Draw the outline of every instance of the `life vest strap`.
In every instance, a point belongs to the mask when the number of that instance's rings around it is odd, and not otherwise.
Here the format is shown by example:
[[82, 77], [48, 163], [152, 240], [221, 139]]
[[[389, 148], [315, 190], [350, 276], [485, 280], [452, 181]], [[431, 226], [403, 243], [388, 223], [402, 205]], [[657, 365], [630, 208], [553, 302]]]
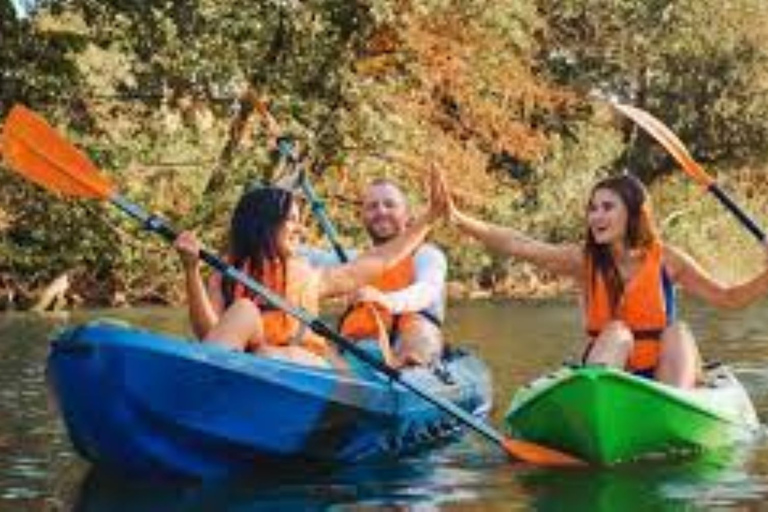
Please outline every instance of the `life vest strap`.
[[[631, 331], [635, 340], [639, 340], [660, 341], [663, 331], [662, 329], [649, 329], [645, 330], [635, 330]], [[601, 333], [596, 330], [587, 330], [588, 336], [593, 339], [597, 337]]]

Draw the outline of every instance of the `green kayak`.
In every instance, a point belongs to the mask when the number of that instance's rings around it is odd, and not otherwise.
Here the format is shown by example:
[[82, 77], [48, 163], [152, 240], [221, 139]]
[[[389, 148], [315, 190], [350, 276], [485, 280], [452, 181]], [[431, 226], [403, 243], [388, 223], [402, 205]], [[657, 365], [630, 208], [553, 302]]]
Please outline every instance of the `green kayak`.
[[643, 458], [682, 452], [698, 452], [753, 438], [761, 429], [753, 404], [745, 390], [727, 366], [719, 365], [708, 370], [701, 386], [691, 390], [682, 390], [617, 370], [599, 366], [565, 367], [537, 379], [519, 390], [513, 398], [505, 419], [506, 427], [512, 436], [535, 442], [576, 455], [591, 463], [609, 465]]

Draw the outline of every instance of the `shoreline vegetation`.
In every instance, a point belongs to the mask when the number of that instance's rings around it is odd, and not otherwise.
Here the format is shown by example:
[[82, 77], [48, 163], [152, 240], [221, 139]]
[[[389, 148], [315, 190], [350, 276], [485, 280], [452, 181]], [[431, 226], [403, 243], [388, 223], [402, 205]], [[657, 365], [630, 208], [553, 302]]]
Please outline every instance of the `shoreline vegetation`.
[[[643, 1], [560, 0], [324, 0], [238, 4], [98, 1], [68, 2], [42, 0], [25, 20], [16, 18], [9, 2], [0, 2], [0, 116], [18, 101], [41, 113], [88, 154], [124, 194], [170, 220], [177, 228], [194, 229], [210, 248], [223, 248], [228, 214], [244, 187], [256, 180], [271, 182], [286, 168], [269, 145], [270, 125], [259, 112], [267, 107], [287, 135], [299, 142], [312, 181], [348, 247], [359, 247], [366, 238], [357, 219], [357, 198], [365, 182], [382, 175], [398, 181], [419, 204], [421, 180], [431, 162], [444, 169], [462, 207], [482, 217], [552, 241], [579, 241], [586, 193], [598, 177], [629, 168], [649, 186], [664, 239], [689, 251], [721, 280], [736, 281], [763, 264], [764, 254], [718, 204], [687, 179], [658, 145], [614, 113], [600, 97], [614, 97], [656, 115], [678, 134], [693, 155], [760, 223], [768, 221], [768, 12], [765, 0], [682, 0], [663, 7]], [[184, 294], [176, 256], [161, 242], [137, 229], [106, 205], [55, 198], [0, 166], [0, 310], [50, 310], [180, 303]], [[449, 255], [450, 298], [548, 298], [572, 295], [570, 285], [522, 264], [493, 256], [441, 226], [432, 237]], [[309, 234], [309, 244], [326, 246], [317, 227]]]

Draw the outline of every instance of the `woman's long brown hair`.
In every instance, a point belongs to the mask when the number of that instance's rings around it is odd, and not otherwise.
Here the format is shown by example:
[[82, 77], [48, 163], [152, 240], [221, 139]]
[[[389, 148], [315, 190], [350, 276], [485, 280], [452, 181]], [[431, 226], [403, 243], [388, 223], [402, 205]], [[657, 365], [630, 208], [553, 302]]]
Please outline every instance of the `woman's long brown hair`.
[[[274, 187], [254, 187], [241, 197], [233, 213], [230, 225], [229, 256], [232, 265], [240, 269], [250, 268], [257, 280], [262, 280], [269, 262], [279, 261], [285, 270], [285, 263], [277, 250], [277, 239], [279, 231], [288, 219], [294, 200], [293, 194], [285, 189]], [[236, 282], [226, 278], [223, 283], [225, 302], [228, 306], [234, 299]], [[283, 290], [272, 290], [279, 293]]]
[[[628, 174], [624, 174], [603, 179], [594, 185], [590, 194], [588, 206], [593, 201], [595, 193], [600, 190], [609, 190], [617, 194], [627, 209], [627, 226], [625, 238], [625, 242], [628, 249], [648, 249], [657, 239], [657, 234], [653, 224], [649, 199], [645, 188], [638, 178]], [[596, 287], [597, 275], [601, 275], [606, 286], [612, 315], [616, 315], [624, 289], [624, 284], [609, 245], [597, 243], [589, 227], [587, 228], [585, 247], [585, 255], [594, 270], [591, 274], [591, 281], [588, 286]]]

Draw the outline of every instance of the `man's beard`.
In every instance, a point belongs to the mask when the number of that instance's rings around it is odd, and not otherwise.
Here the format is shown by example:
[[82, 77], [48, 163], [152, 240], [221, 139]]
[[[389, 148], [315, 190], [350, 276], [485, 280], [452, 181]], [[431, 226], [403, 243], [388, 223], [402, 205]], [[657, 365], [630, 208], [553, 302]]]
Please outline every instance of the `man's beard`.
[[368, 234], [374, 245], [381, 245], [391, 240], [397, 236], [397, 233], [394, 233], [386, 235], [381, 235], [375, 232], [371, 229], [365, 228]]

